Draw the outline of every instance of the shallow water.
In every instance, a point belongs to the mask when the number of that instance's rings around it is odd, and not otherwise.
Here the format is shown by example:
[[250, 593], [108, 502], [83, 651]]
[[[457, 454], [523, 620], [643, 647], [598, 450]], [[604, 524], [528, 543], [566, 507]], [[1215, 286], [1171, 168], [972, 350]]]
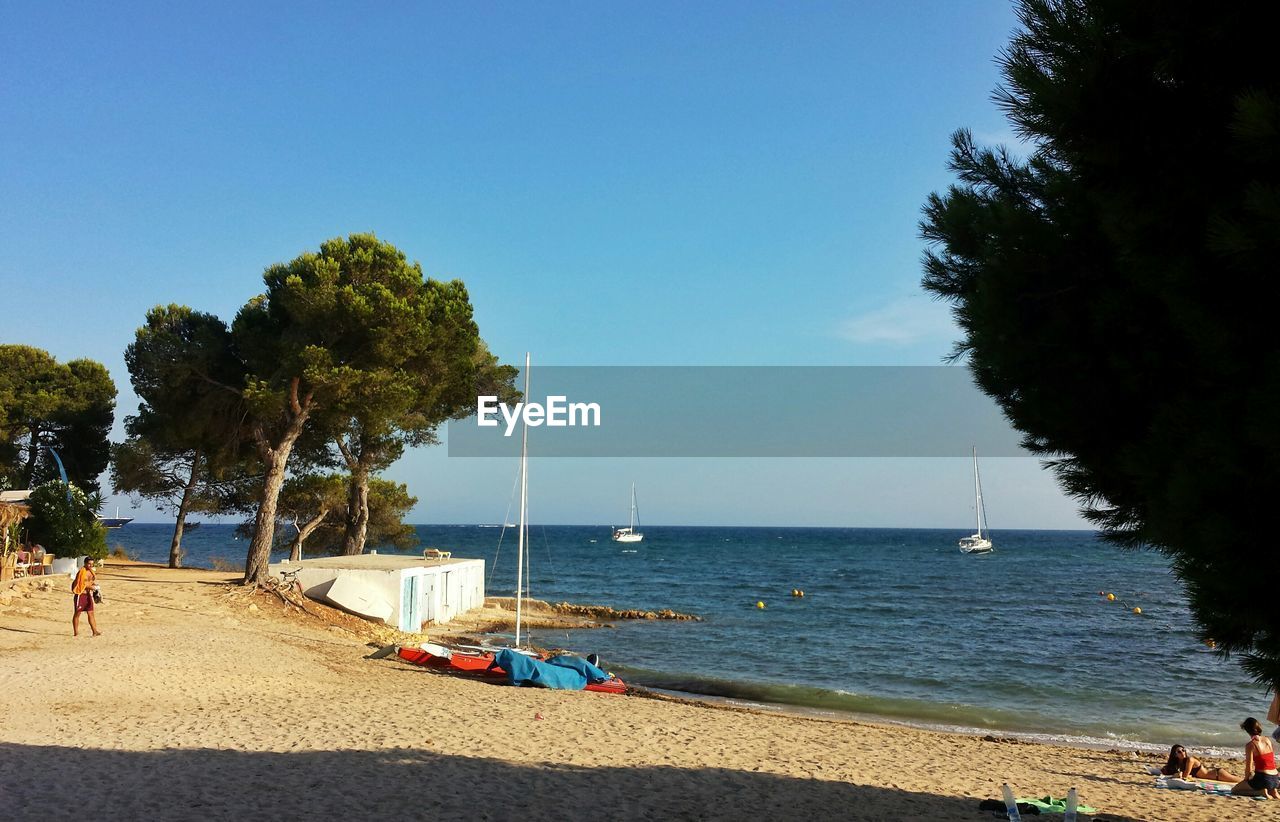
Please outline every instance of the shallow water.
[[[643, 544], [616, 545], [605, 526], [535, 526], [531, 532], [531, 593], [535, 598], [695, 613], [705, 621], [623, 623], [611, 630], [535, 633], [537, 644], [599, 652], [610, 669], [636, 684], [828, 711], [857, 713], [933, 726], [997, 731], [1086, 744], [1138, 744], [1164, 750], [1173, 742], [1236, 752], [1244, 742], [1236, 726], [1245, 715], [1265, 715], [1267, 698], [1232, 661], [1224, 661], [1197, 640], [1179, 584], [1160, 554], [1119, 551], [1087, 532], [996, 531], [996, 554], [965, 557], [956, 547], [960, 531], [912, 529], [646, 527]], [[510, 595], [515, 579], [515, 530], [473, 525], [418, 525], [423, 544], [486, 560], [489, 595]], [[215, 556], [242, 567], [247, 542], [234, 539], [233, 527], [207, 524], [187, 535], [188, 565], [209, 566]], [[144, 560], [166, 562], [171, 525], [132, 524], [112, 532], [109, 538]], [[1107, 602], [1098, 592], [1115, 593], [1117, 601]]]

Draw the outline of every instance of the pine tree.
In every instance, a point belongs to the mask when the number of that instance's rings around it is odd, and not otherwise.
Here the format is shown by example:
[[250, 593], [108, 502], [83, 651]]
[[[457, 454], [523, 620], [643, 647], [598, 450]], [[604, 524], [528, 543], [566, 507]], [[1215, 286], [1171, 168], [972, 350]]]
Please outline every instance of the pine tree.
[[1275, 262], [1280, 253], [1280, 80], [1261, 4], [1132, 3], [1121, 0], [1021, 0], [1019, 30], [1000, 59], [1006, 84], [995, 97], [1031, 149], [1024, 160], [1003, 149], [978, 148], [966, 130], [955, 134], [951, 165], [960, 182], [926, 204], [921, 234], [933, 244], [925, 259], [924, 288], [952, 303], [964, 336], [954, 354], [969, 360], [981, 388], [996, 399], [1032, 452], [1047, 457], [1065, 488], [1083, 503], [1086, 516], [1119, 545], [1152, 547], [1169, 555], [1203, 635], [1268, 688], [1280, 683], [1280, 617], [1263, 591], [1274, 565], [1272, 510], [1280, 481], [1280, 439], [1274, 419], [1280, 400], [1280, 350], [1273, 316]]

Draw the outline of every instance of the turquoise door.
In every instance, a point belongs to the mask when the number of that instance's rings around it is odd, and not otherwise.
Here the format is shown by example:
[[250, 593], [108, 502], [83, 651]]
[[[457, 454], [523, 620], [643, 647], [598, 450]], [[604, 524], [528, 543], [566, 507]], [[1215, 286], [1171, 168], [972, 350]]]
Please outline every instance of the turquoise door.
[[415, 633], [420, 631], [422, 623], [419, 589], [422, 577], [415, 575], [403, 577], [400, 610], [400, 619], [399, 630]]

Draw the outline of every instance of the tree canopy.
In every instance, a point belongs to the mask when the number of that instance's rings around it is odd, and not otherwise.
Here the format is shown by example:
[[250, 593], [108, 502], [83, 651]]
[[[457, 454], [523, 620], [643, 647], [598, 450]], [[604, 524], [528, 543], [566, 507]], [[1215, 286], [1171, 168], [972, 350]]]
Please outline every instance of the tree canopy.
[[[281, 525], [293, 533], [290, 549], [291, 560], [298, 560], [304, 552], [329, 553], [340, 551], [345, 540], [348, 515], [350, 476], [333, 472], [329, 474], [306, 474], [290, 477], [283, 486], [278, 508]], [[404, 523], [403, 519], [417, 502], [404, 485], [377, 477], [367, 479], [367, 541], [374, 545], [404, 549], [416, 546], [419, 540], [413, 527]]]
[[99, 491], [97, 479], [109, 462], [109, 432], [114, 420], [116, 388], [103, 364], [84, 358], [61, 363], [45, 351], [25, 345], [0, 345], [0, 472], [11, 486], [28, 489], [60, 475], [48, 449], [56, 449], [70, 481], [91, 495]]
[[113, 447], [112, 480], [115, 490], [152, 500], [162, 510], [176, 513], [169, 565], [178, 568], [182, 557], [181, 542], [187, 513], [194, 510], [217, 511], [222, 505], [223, 486], [239, 479], [249, 470], [245, 460], [245, 412], [241, 392], [245, 377], [244, 367], [233, 348], [229, 329], [222, 320], [180, 305], [153, 307], [124, 355], [139, 405], [138, 415], [125, 418], [129, 440]]
[[1280, 241], [1280, 81], [1270, 56], [1272, 36], [1251, 4], [1129, 3], [1122, 0], [1023, 0], [1017, 5], [1021, 27], [1000, 59], [1006, 84], [995, 97], [1031, 150], [1024, 160], [1003, 148], [979, 148], [966, 130], [956, 133], [950, 164], [960, 183], [928, 199], [921, 231], [933, 248], [926, 256], [924, 287], [952, 304], [964, 335], [954, 354], [968, 359], [980, 388], [995, 398], [1033, 453], [1048, 457], [1064, 487], [1083, 503], [1087, 517], [1121, 546], [1151, 546], [1169, 555], [1203, 635], [1225, 654], [1239, 654], [1245, 669], [1269, 687], [1280, 683], [1280, 619], [1248, 595], [1256, 575], [1273, 567], [1268, 503], [1280, 478], [1280, 439], [1273, 421], [1280, 394], [1280, 359], [1272, 314], [1274, 262]]
[[477, 336], [465, 287], [459, 282], [442, 283], [424, 278], [420, 264], [409, 262], [400, 250], [368, 233], [323, 242], [318, 253], [307, 252], [288, 263], [270, 266], [263, 275], [267, 291], [243, 306], [232, 326], [233, 342], [249, 371], [242, 395], [250, 414], [249, 429], [266, 473], [246, 565], [246, 583], [258, 583], [264, 578], [277, 516], [276, 508], [290, 454], [304, 432], [318, 440], [335, 440], [349, 433], [352, 421], [358, 421], [359, 435], [395, 446], [398, 438], [431, 429], [432, 416], [452, 407], [461, 385], [473, 384], [453, 377], [454, 371], [476, 367]]

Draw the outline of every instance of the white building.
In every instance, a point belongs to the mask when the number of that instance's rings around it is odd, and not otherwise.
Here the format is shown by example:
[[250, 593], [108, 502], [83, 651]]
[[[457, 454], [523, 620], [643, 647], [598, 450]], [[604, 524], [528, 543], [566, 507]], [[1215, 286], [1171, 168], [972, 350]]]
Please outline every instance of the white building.
[[306, 596], [329, 603], [360, 616], [387, 624], [407, 632], [420, 632], [425, 625], [443, 623], [484, 604], [484, 561], [480, 559], [425, 558], [409, 556], [371, 553], [361, 555], [311, 558], [297, 563], [283, 562], [270, 565], [268, 570], [275, 575], [282, 569], [298, 569], [297, 578]]

